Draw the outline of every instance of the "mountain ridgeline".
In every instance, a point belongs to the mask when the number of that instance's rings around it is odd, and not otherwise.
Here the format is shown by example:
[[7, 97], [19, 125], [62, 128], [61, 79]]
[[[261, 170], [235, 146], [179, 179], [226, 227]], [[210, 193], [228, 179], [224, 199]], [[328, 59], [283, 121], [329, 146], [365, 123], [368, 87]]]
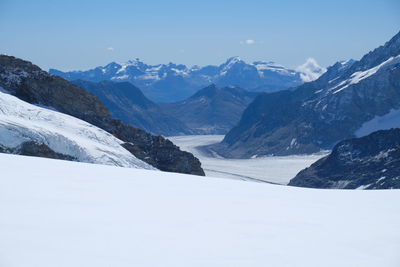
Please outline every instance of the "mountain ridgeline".
[[196, 134], [225, 134], [238, 122], [243, 111], [252, 101], [256, 97], [257, 93], [247, 91], [238, 87], [231, 86], [220, 88], [215, 85], [211, 85], [201, 90], [186, 100], [174, 103], [169, 103], [161, 104], [162, 109], [168, 114], [180, 119], [183, 122]]
[[118, 120], [113, 118], [104, 104], [94, 95], [58, 76], [51, 75], [29, 62], [10, 56], [0, 55], [0, 86], [18, 98], [29, 103], [52, 108], [59, 112], [67, 114], [92, 124], [106, 131], [124, 142], [124, 148], [141, 160], [163, 171], [177, 172], [200, 175], [204, 175], [199, 160], [189, 153], [182, 151], [170, 141], [160, 136], [154, 136], [142, 130], [133, 127]]
[[328, 68], [327, 72], [313, 82], [306, 83], [292, 90], [287, 90], [274, 93], [259, 95], [245, 110], [239, 122], [225, 137], [221, 143], [209, 148], [226, 157], [243, 158], [266, 155], [284, 155], [313, 153], [325, 149], [330, 149], [339, 141], [370, 133], [380, 129], [386, 129], [400, 126], [400, 62], [400, 32], [386, 44], [368, 53], [358, 61], [349, 61], [339, 62]]
[[219, 87], [234, 86], [240, 87], [250, 91], [259, 92], [272, 92], [282, 90], [300, 85], [305, 81], [310, 81], [322, 74], [325, 70], [317, 65], [315, 61], [309, 61], [296, 71], [274, 63], [259, 61], [249, 64], [237, 57], [232, 57], [222, 64], [218, 66], [210, 65], [203, 67], [194, 66], [190, 68], [184, 65], [171, 63], [167, 64], [149, 65], [142, 62], [138, 59], [133, 60], [120, 64], [113, 62], [105, 66], [98, 67], [87, 71], [76, 71], [64, 72], [54, 69], [48, 70], [52, 74], [57, 75], [71, 81], [76, 80], [82, 80], [96, 82], [100, 82], [104, 80], [118, 82], [129, 82], [141, 89], [146, 97], [155, 102], [173, 102], [182, 101], [196, 93], [199, 90], [211, 84], [215, 84]]

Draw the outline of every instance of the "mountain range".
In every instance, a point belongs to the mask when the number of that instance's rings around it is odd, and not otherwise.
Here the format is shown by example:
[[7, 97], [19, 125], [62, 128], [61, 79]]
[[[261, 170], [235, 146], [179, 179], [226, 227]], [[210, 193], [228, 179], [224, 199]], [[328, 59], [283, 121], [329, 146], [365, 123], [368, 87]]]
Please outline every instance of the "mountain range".
[[291, 90], [259, 95], [244, 111], [239, 123], [229, 131], [221, 143], [210, 148], [226, 157], [245, 158], [267, 155], [286, 155], [312, 153], [331, 148], [337, 143], [342, 140], [368, 134], [376, 130], [400, 127], [400, 32], [384, 45], [370, 52], [357, 61], [352, 60], [336, 63], [315, 81], [309, 82]]
[[212, 84], [222, 87], [231, 86], [237, 86], [255, 92], [272, 92], [287, 89], [318, 78], [325, 70], [316, 63], [315, 60], [310, 59], [296, 70], [290, 69], [272, 62], [257, 61], [249, 64], [237, 57], [231, 57], [224, 63], [220, 65], [210, 65], [203, 67], [196, 66], [190, 67], [181, 64], [167, 63], [169, 64], [148, 65], [137, 59], [122, 63], [113, 62], [106, 65], [83, 71], [71, 71], [65, 72], [51, 68], [48, 73], [60, 76], [70, 81], [77, 80], [82, 80], [96, 82], [100, 82], [105, 80], [110, 81], [120, 82], [124, 81], [129, 82], [141, 89], [146, 97], [155, 102], [172, 102], [181, 101], [196, 93], [200, 89]]
[[157, 135], [169, 136], [203, 134], [225, 134], [238, 122], [243, 111], [252, 101], [258, 93], [247, 91], [238, 87], [231, 86], [222, 88], [212, 85], [202, 89], [187, 99], [182, 101], [170, 103], [155, 103], [144, 96], [140, 89], [128, 82], [119, 82], [103, 81], [99, 83], [80, 80], [72, 81], [76, 85], [97, 96], [106, 106], [112, 116], [123, 121], [128, 124]]

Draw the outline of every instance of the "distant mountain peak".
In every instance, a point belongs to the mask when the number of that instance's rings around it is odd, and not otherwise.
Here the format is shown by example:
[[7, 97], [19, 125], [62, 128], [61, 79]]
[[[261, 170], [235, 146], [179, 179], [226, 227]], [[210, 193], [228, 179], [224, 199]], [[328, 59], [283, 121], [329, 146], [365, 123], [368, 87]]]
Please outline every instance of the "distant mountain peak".
[[233, 64], [238, 62], [243, 61], [239, 56], [235, 56], [228, 58], [229, 59], [225, 62], [228, 64], [228, 63]]
[[202, 89], [197, 92], [192, 96], [190, 98], [192, 99], [204, 96], [207, 97], [211, 97], [215, 94], [218, 89], [219, 91], [219, 88], [214, 84], [212, 84]]
[[179, 102], [161, 104], [165, 112], [179, 119], [184, 123], [196, 134], [224, 134], [228, 131], [238, 122], [243, 111], [251, 101], [255, 98], [256, 94], [234, 86], [221, 87], [214, 84], [212, 84], [200, 90], [189, 98]]
[[138, 58], [134, 58], [134, 59], [129, 60], [124, 63], [120, 64], [123, 65], [136, 65], [140, 63], [144, 63]]
[[241, 57], [236, 56], [228, 59], [225, 63], [221, 65], [221, 75], [222, 75], [226, 74], [226, 70], [227, 71], [234, 66], [239, 63], [241, 63], [245, 64], [247, 63], [240, 58]]

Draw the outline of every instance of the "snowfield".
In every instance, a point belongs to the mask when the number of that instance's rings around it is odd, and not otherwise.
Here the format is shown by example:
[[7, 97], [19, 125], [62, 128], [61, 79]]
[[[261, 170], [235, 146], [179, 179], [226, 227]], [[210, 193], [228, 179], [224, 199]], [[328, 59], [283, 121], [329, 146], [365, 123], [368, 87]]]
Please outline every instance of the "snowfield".
[[45, 144], [56, 152], [71, 156], [82, 162], [94, 163], [138, 168], [153, 169], [153, 167], [135, 157], [131, 153], [121, 146], [123, 142], [107, 132], [86, 122], [71, 116], [49, 109], [32, 105], [17, 98], [7, 93], [4, 89], [0, 88], [0, 145], [12, 148], [17, 147], [27, 141], [36, 141]]
[[213, 144], [222, 141], [224, 135], [198, 135], [196, 136], [184, 136], [168, 137], [171, 141], [185, 151], [190, 152], [200, 160], [203, 168], [207, 176], [214, 177], [227, 178], [245, 180], [270, 182], [271, 183], [286, 184], [301, 170], [309, 166], [316, 161], [328, 153], [309, 155], [277, 157], [264, 157], [248, 159], [230, 159], [218, 157], [218, 155], [209, 155], [197, 147]]
[[356, 131], [355, 134], [356, 137], [360, 137], [365, 136], [379, 130], [387, 130], [393, 128], [399, 128], [400, 126], [400, 109], [394, 110], [396, 109], [392, 109], [390, 112], [382, 116], [377, 116], [372, 119], [371, 120], [364, 123], [361, 127], [361, 128]]
[[258, 266], [334, 267], [375, 266], [400, 267], [400, 190], [363, 191], [359, 190], [317, 190], [225, 179], [211, 179], [202, 177], [145, 170], [0, 154], [1, 174], [0, 183], [0, 267], [25, 267], [29, 266], [52, 267], [84, 267], [178, 266], [202, 267], [207, 266], [246, 267]]

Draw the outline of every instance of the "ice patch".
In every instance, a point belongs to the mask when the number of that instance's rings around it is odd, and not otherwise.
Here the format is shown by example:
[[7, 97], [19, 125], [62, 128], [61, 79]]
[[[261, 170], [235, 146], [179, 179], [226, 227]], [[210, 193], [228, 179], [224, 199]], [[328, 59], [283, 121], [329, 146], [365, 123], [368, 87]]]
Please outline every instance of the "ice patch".
[[355, 132], [355, 136], [358, 137], [364, 136], [376, 131], [381, 130], [385, 130], [393, 128], [399, 128], [400, 126], [400, 109], [395, 110], [393, 109], [388, 113], [382, 116], [377, 116], [369, 121], [363, 123], [361, 127]]

